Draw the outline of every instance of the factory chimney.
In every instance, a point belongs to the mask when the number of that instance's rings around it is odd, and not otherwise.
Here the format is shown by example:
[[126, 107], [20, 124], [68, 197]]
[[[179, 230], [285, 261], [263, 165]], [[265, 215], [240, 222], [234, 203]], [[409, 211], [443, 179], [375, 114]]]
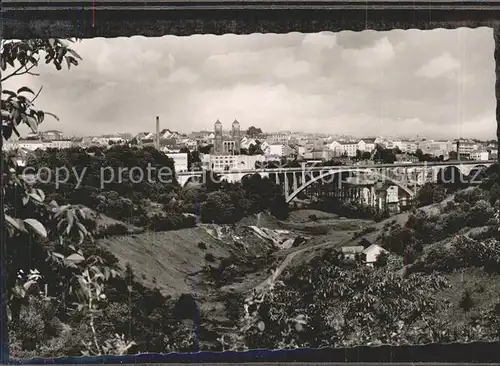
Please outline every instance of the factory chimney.
[[156, 119], [156, 142], [155, 140], [156, 149], [160, 150], [160, 129], [159, 116], [157, 116]]

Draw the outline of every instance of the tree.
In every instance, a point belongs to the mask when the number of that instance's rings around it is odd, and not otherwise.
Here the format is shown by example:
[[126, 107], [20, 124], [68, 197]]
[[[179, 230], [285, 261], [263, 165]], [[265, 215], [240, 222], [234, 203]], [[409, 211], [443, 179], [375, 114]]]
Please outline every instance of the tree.
[[396, 161], [396, 157], [394, 153], [391, 149], [386, 149], [379, 145], [376, 146], [376, 151], [374, 157], [374, 161], [379, 161], [385, 164], [391, 164], [395, 162]]
[[459, 305], [466, 313], [470, 311], [474, 305], [474, 302], [472, 298], [471, 294], [469, 290], [466, 290], [463, 294], [461, 299], [460, 300]]
[[364, 160], [370, 160], [371, 156], [371, 153], [367, 151], [366, 151], [362, 153], [361, 159]]
[[[0, 199], [2, 206], [0, 213], [0, 244], [2, 313], [6, 318], [0, 320], [2, 326], [0, 342], [3, 348], [9, 343], [7, 337], [7, 324], [11, 325], [18, 320], [21, 305], [28, 304], [29, 300], [40, 301], [41, 284], [50, 285], [42, 300], [49, 301], [55, 296], [63, 299], [64, 304], [78, 303], [78, 312], [87, 320], [93, 335], [93, 341], [85, 346], [88, 352], [98, 354], [107, 353], [94, 325], [95, 312], [105, 297], [103, 290], [106, 280], [115, 275], [99, 256], [87, 256], [82, 245], [92, 240], [93, 219], [84, 209], [68, 205], [61, 206], [53, 201], [47, 204], [44, 192], [26, 177], [18, 174], [19, 170], [15, 159], [10, 159], [2, 152], [0, 159], [1, 182]], [[35, 101], [43, 88], [36, 93], [27, 86], [22, 86], [16, 91], [3, 89], [3, 83], [12, 78], [23, 75], [37, 75], [33, 71], [43, 57], [46, 64], [52, 64], [60, 71], [64, 61], [69, 68], [77, 65], [81, 57], [70, 48], [67, 41], [54, 39], [17, 41], [2, 40], [0, 46], [0, 76], [1, 114], [2, 122], [0, 134], [5, 140], [9, 140], [14, 132], [19, 138], [18, 126], [25, 123], [35, 134], [47, 115], [57, 118], [54, 114], [36, 108]], [[1, 349], [2, 362], [8, 357], [8, 349]], [[52, 282], [48, 281], [55, 276], [59, 280]], [[0, 149], [4, 141], [0, 137]], [[69, 308], [64, 307], [63, 311], [70, 312]]]
[[458, 155], [456, 151], [450, 151], [448, 155], [449, 156], [449, 160], [458, 160]]
[[446, 196], [446, 190], [441, 184], [431, 183], [427, 182], [418, 191], [415, 200], [417, 207], [420, 207], [443, 201]]
[[198, 147], [198, 152], [202, 154], [210, 154], [211, 150], [213, 147], [212, 143], [211, 145], [210, 143], [209, 145], [201, 146]]
[[209, 223], [226, 224], [234, 222], [234, 217], [236, 213], [236, 207], [232, 201], [231, 197], [228, 193], [221, 191], [217, 191], [208, 194], [207, 201], [202, 205], [201, 212], [201, 216], [203, 221]]
[[262, 150], [260, 142], [257, 141], [256, 144], [250, 144], [249, 148], [248, 149], [248, 155], [263, 155], [264, 153]]
[[253, 126], [252, 126], [247, 129], [246, 134], [249, 137], [254, 138], [259, 136], [263, 133], [261, 129]]

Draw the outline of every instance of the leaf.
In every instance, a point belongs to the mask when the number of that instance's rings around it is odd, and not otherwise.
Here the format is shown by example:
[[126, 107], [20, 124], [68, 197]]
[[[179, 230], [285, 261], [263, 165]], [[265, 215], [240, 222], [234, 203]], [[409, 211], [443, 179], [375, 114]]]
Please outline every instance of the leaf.
[[30, 288], [30, 286], [34, 284], [37, 281], [32, 280], [30, 280], [26, 282], [23, 286], [26, 291]]
[[31, 198], [32, 197], [36, 200], [40, 202], [43, 202], [42, 196], [41, 198], [38, 194], [34, 193], [30, 193], [28, 194]]
[[104, 274], [106, 281], [109, 279], [111, 274], [109, 269], [108, 267], [104, 267]]
[[64, 259], [64, 255], [60, 253], [56, 252], [53, 252], [52, 255], [58, 258], [63, 259]]
[[40, 197], [42, 201], [42, 203], [45, 199], [45, 195], [43, 191], [44, 190], [38, 189], [37, 188], [37, 192]]
[[265, 329], [265, 323], [263, 321], [259, 321], [257, 325], [258, 328], [262, 333]]
[[32, 94], [35, 95], [35, 93], [29, 88], [25, 86], [24, 86], [19, 89], [18, 88], [17, 94], [19, 94], [23, 92], [27, 92]]
[[61, 121], [60, 120], [56, 115], [49, 112], [45, 112], [47, 111], [43, 112], [47, 115], [51, 116], [57, 120], [57, 121]]
[[2, 133], [5, 140], [7, 140], [11, 137], [13, 129], [12, 130], [12, 126], [3, 126]]
[[24, 222], [30, 228], [36, 233], [44, 238], [48, 237], [47, 236], [47, 232], [45, 228], [38, 220], [34, 219], [25, 219]]
[[15, 92], [8, 90], [2, 90], [2, 94], [6, 94], [14, 98], [18, 96], [17, 95]]
[[38, 122], [34, 118], [29, 116], [25, 116], [24, 118], [24, 122], [31, 128], [34, 133], [37, 133], [38, 129]]
[[69, 211], [66, 211], [66, 215], [68, 224], [67, 226], [66, 233], [69, 234], [73, 226], [74, 222], [74, 216], [73, 212]]
[[36, 112], [36, 113], [38, 120], [38, 124], [42, 123], [45, 117], [45, 113], [44, 112], [39, 110], [39, 111]]
[[85, 260], [86, 259], [82, 256], [76, 253], [73, 253], [65, 259], [76, 264], [81, 262]]
[[18, 219], [15, 219], [10, 216], [5, 214], [4, 216], [6, 221], [13, 227], [20, 231], [25, 231], [25, 228], [23, 223], [22, 220]]
[[85, 237], [83, 233], [80, 231], [78, 231], [79, 235], [79, 240], [78, 244], [81, 245], [84, 241]]
[[88, 232], [84, 225], [79, 222], [77, 222], [77, 226], [79, 227], [80, 231], [84, 233], [86, 235], [88, 235]]
[[84, 210], [81, 208], [78, 209], [78, 210], [80, 214], [80, 215], [84, 221], [86, 219], [86, 215]]
[[75, 51], [69, 48], [68, 47], [67, 51], [76, 58], [80, 60], [83, 60], [79, 54]]

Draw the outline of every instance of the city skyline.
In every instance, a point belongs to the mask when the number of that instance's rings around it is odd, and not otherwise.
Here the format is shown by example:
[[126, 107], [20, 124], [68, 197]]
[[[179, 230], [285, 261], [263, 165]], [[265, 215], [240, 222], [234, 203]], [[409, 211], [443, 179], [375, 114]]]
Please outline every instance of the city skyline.
[[70, 70], [57, 71], [45, 65], [39, 67], [40, 78], [27, 75], [15, 79], [16, 84], [6, 83], [7, 89], [29, 84], [34, 90], [43, 85], [44, 89], [37, 101], [37, 106], [59, 115], [61, 122], [46, 119], [41, 129], [58, 129], [69, 135], [98, 135], [122, 132], [154, 131], [154, 117], [159, 114], [162, 127], [181, 132], [211, 130], [216, 119], [229, 126], [236, 117], [241, 124], [242, 131], [253, 125], [267, 132], [284, 130], [301, 131], [307, 133], [342, 134], [359, 137], [374, 136], [425, 136], [430, 139], [474, 138], [487, 140], [495, 138], [495, 113], [493, 39], [490, 28], [452, 30], [375, 32], [371, 31], [309, 34], [291, 33], [283, 35], [269, 34], [175, 37], [146, 38], [140, 37], [84, 40], [72, 46], [84, 58], [79, 66]]

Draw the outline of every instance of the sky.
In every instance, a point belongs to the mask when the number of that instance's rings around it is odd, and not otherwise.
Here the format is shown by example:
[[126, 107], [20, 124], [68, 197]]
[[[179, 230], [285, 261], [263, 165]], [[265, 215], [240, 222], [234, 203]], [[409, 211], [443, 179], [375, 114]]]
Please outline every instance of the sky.
[[34, 90], [44, 87], [36, 103], [37, 107], [58, 115], [60, 122], [47, 118], [40, 127], [44, 130], [57, 129], [69, 135], [94, 135], [121, 132], [135, 133], [154, 130], [156, 116], [160, 117], [161, 127], [181, 132], [211, 130], [217, 118], [227, 130], [236, 118], [244, 129], [254, 125], [266, 132], [285, 130], [359, 136], [399, 136], [437, 138], [468, 137], [486, 139], [496, 138], [493, 37], [491, 28], [466, 29], [452, 30], [401, 30], [303, 34], [199, 35], [184, 37], [167, 36], [155, 38], [138, 37], [83, 40], [71, 46], [83, 59], [78, 67], [57, 71], [53, 65], [41, 65], [38, 69], [39, 76], [25, 75], [7, 80], [6, 89], [27, 85]]

